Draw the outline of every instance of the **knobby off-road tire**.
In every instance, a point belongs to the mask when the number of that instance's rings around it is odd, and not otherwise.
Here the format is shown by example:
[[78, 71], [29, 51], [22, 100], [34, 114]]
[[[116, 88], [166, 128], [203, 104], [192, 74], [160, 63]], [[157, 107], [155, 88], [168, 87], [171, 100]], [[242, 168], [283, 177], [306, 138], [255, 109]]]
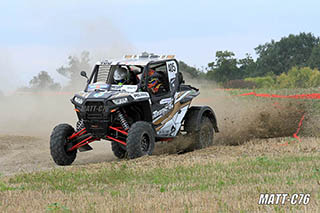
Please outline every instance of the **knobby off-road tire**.
[[112, 141], [111, 143], [111, 147], [114, 154], [117, 158], [121, 159], [125, 158], [127, 153], [126, 152], [125, 148], [120, 143]]
[[201, 119], [201, 121], [198, 128], [194, 128], [194, 129], [198, 129], [198, 131], [192, 131], [187, 134], [189, 137], [190, 135], [193, 140], [193, 142], [187, 150], [187, 151], [191, 151], [205, 148], [211, 146], [213, 143], [214, 134], [214, 130], [213, 125], [209, 118], [205, 116], [204, 115]]
[[127, 150], [128, 158], [131, 159], [137, 158], [146, 155], [151, 155], [154, 149], [155, 143], [155, 134], [154, 130], [151, 125], [147, 122], [142, 121], [138, 121], [131, 126], [128, 132], [127, 141], [126, 139], [127, 144], [126, 148]]
[[66, 150], [67, 138], [72, 135], [75, 131], [74, 131], [73, 127], [68, 124], [59, 124], [54, 128], [52, 133], [50, 137], [50, 149], [51, 155], [54, 161], [57, 165], [65, 166], [66, 165], [71, 165], [75, 159], [76, 158], [77, 150], [72, 151], [70, 152]]

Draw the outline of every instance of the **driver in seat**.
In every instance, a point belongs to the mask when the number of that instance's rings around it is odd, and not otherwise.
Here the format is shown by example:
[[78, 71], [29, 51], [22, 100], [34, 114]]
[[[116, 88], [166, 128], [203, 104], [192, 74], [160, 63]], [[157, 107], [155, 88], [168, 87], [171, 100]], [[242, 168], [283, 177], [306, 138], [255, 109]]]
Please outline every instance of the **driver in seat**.
[[148, 83], [148, 87], [154, 95], [159, 95], [163, 94], [167, 92], [164, 85], [164, 81], [163, 77], [160, 73], [155, 71], [155, 70], [150, 69], [148, 74], [149, 78]]
[[114, 78], [114, 83], [118, 85], [125, 85], [123, 84], [130, 85], [134, 85], [138, 84], [138, 80], [135, 74], [131, 71], [130, 71], [125, 67], [119, 67], [114, 71], [113, 80]]

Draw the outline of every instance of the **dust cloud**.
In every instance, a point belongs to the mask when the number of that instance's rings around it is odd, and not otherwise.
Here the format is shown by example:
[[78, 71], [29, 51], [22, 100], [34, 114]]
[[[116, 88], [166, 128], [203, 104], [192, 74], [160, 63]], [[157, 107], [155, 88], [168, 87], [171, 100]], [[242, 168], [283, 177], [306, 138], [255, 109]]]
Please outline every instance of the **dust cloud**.
[[73, 109], [72, 103], [70, 101], [73, 95], [65, 95], [61, 93], [61, 95], [57, 95], [53, 92], [46, 92], [40, 93], [17, 93], [13, 95], [4, 97], [4, 99], [0, 100], [0, 114], [1, 118], [0, 127], [1, 133], [6, 134], [13, 134], [33, 136], [48, 136], [55, 125], [59, 123], [69, 123], [74, 125], [76, 121], [76, 115]]
[[[29, 93], [14, 94], [10, 96], [6, 96], [0, 100], [0, 175], [9, 175], [21, 172], [26, 172], [50, 169], [57, 167], [51, 158], [50, 154], [49, 141], [52, 129], [58, 124], [63, 123], [67, 123], [74, 126], [77, 120], [76, 114], [73, 106], [69, 99], [74, 95], [62, 93], [58, 94], [54, 92], [44, 92], [42, 93]], [[110, 143], [103, 140], [92, 144], [94, 151], [82, 153], [78, 155], [74, 165], [81, 165], [91, 163], [96, 163], [110, 161], [117, 159], [113, 155], [111, 150]]]
[[199, 85], [201, 93], [198, 99], [193, 102], [194, 105], [206, 105], [210, 106], [214, 109], [218, 122], [220, 132], [216, 134], [215, 140], [215, 144], [228, 145], [239, 145], [255, 138], [266, 138], [285, 137], [292, 136], [297, 130], [299, 122], [304, 114], [306, 113], [306, 108], [304, 103], [291, 100], [277, 100], [260, 98], [246, 97], [240, 97], [232, 94], [228, 91], [214, 88], [214, 85], [204, 84]]

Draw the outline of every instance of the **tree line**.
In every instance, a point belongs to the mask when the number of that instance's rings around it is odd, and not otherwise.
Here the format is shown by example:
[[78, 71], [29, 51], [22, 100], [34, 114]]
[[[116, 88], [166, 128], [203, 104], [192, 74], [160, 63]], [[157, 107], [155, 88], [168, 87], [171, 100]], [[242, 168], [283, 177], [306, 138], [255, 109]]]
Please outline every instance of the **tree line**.
[[[297, 88], [316, 87], [320, 86], [320, 38], [315, 36], [311, 33], [303, 33], [296, 35], [290, 34], [289, 36], [283, 37], [278, 41], [272, 40], [269, 42], [260, 45], [254, 49], [257, 55], [255, 60], [250, 54], [246, 54], [244, 58], [238, 59], [232, 51], [225, 50], [216, 52], [214, 61], [208, 63], [208, 65], [204, 71], [189, 65], [182, 61], [179, 62], [181, 72], [194, 79], [205, 79], [214, 81], [224, 87], [243, 88], [279, 87], [280, 88]], [[79, 73], [82, 69], [89, 71], [91, 67], [89, 52], [83, 51], [79, 57], [75, 56], [69, 56], [67, 65], [59, 67], [56, 71], [63, 76], [69, 79], [69, 84], [62, 89], [82, 88], [84, 83]], [[62, 86], [53, 80], [51, 76], [46, 71], [42, 71], [30, 80], [28, 87], [21, 88], [24, 90], [30, 90], [32, 91], [40, 89], [61, 90]]]
[[320, 39], [311, 33], [301, 33], [297, 35], [291, 34], [276, 41], [272, 40], [255, 48], [257, 56], [255, 61], [250, 54], [246, 54], [245, 58], [239, 59], [236, 58], [234, 53], [230, 51], [217, 51], [213, 62], [208, 63], [207, 72], [201, 75], [198, 70], [194, 70], [195, 75], [207, 79], [215, 81], [226, 87], [241, 88], [255, 88], [267, 87], [290, 88], [320, 87]]

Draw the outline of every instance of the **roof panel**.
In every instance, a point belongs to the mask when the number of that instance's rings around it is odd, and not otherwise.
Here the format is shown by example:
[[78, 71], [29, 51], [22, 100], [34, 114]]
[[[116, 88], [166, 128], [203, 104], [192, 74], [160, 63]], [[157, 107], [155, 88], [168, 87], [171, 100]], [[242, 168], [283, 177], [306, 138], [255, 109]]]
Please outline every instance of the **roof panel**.
[[113, 65], [118, 65], [116, 64], [123, 65], [130, 65], [145, 66], [150, 62], [164, 61], [167, 60], [173, 59], [176, 57], [173, 55], [167, 55], [157, 56], [152, 54], [147, 56], [140, 55], [142, 56], [134, 55], [125, 55], [124, 58], [118, 59], [107, 60], [104, 62], [101, 63], [105, 63]]

